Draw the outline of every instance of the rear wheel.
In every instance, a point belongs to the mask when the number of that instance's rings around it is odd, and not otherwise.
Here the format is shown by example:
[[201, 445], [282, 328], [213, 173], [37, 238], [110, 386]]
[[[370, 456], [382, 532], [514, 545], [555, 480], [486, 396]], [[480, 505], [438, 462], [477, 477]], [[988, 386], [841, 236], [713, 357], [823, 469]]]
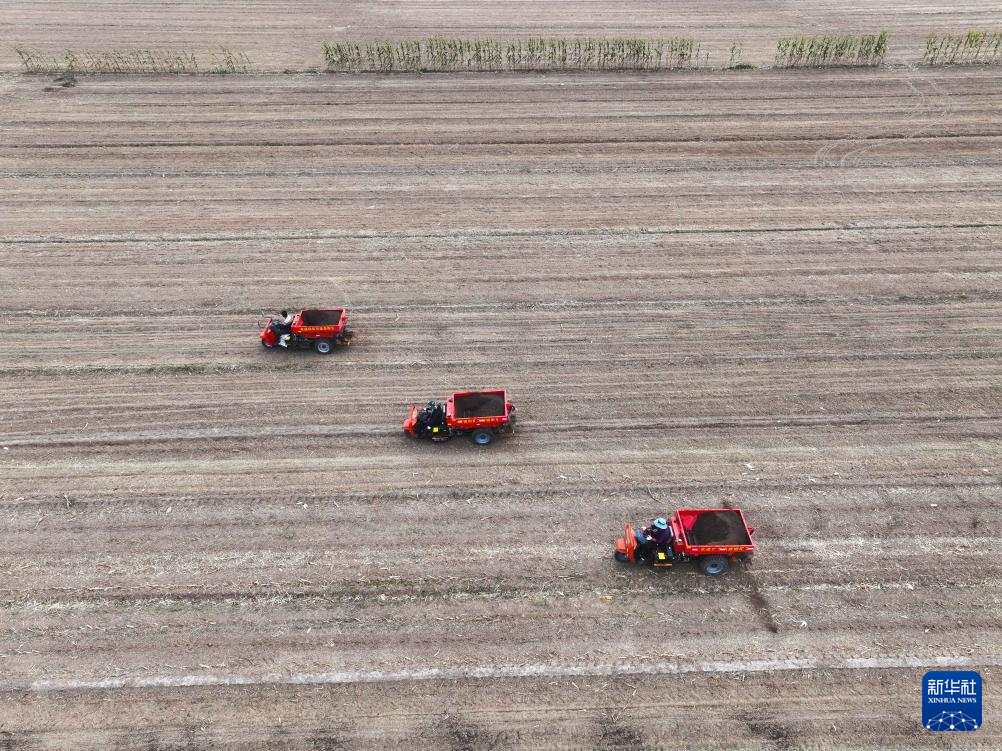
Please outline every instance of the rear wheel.
[[722, 574], [728, 570], [729, 566], [728, 557], [717, 555], [706, 556], [701, 558], [699, 563], [701, 571], [705, 574], [711, 576], [717, 576]]
[[323, 354], [329, 354], [332, 350], [332, 344], [330, 340], [324, 339], [319, 339], [314, 342], [314, 348], [318, 353]]
[[474, 443], [478, 445], [485, 446], [491, 443], [494, 437], [493, 430], [482, 428], [473, 431], [471, 437]]

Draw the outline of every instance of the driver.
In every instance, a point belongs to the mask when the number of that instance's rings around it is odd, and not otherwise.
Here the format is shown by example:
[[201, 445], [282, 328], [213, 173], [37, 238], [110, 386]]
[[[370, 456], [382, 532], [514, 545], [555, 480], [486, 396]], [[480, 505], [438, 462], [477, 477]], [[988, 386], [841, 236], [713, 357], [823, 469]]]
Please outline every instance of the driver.
[[642, 534], [658, 548], [668, 553], [672, 553], [673, 533], [668, 523], [665, 518], [658, 518], [652, 521], [650, 526], [642, 530]]
[[429, 403], [431, 421], [433, 426], [443, 427], [446, 423], [445, 410], [441, 403], [433, 402]]
[[418, 422], [422, 427], [423, 431], [429, 433], [434, 432], [433, 428], [445, 426], [445, 411], [441, 404], [440, 404], [431, 399], [426, 406], [419, 411], [417, 416]]
[[291, 339], [291, 326], [294, 316], [286, 310], [280, 310], [281, 321], [274, 324], [275, 330], [278, 335], [278, 345], [288, 348], [288, 344]]

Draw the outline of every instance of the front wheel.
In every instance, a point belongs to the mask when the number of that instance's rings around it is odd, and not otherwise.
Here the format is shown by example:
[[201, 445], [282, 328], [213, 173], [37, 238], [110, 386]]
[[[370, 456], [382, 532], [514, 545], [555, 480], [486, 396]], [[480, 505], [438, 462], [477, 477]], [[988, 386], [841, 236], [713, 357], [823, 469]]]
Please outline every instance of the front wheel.
[[320, 354], [329, 354], [332, 350], [332, 345], [330, 340], [321, 339], [314, 342], [314, 349]]
[[703, 573], [710, 576], [719, 576], [728, 570], [729, 566], [729, 562], [727, 557], [718, 555], [706, 556], [700, 559], [700, 568]]
[[494, 437], [493, 430], [481, 428], [474, 431], [471, 436], [474, 443], [481, 446], [485, 446], [491, 443]]
[[267, 342], [263, 339], [261, 339], [261, 343], [262, 347], [266, 349], [270, 349], [274, 347], [274, 345], [272, 345]]

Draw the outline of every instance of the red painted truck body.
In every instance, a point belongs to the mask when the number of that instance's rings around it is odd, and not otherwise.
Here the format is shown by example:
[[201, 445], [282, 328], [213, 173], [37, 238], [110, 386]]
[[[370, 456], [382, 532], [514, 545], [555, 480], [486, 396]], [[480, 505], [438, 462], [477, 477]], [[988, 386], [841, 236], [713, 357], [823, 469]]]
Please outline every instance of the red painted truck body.
[[507, 398], [505, 390], [455, 392], [444, 404], [431, 402], [424, 408], [412, 406], [403, 425], [404, 430], [413, 437], [428, 437], [435, 441], [443, 441], [464, 433], [470, 433], [474, 441], [480, 445], [487, 445], [492, 441], [494, 435], [513, 432], [515, 420], [515, 407]]
[[[754, 528], [748, 526], [743, 512], [739, 509], [679, 509], [668, 521], [672, 534], [671, 547], [662, 549], [645, 542], [632, 524], [627, 524], [624, 535], [615, 542], [615, 558], [621, 562], [644, 563], [658, 567], [670, 567], [679, 562], [690, 561], [696, 562], [704, 573], [714, 576], [724, 573], [734, 561], [748, 561], [755, 552], [755, 545], [752, 539]], [[645, 543], [649, 549], [642, 550]]]
[[[295, 314], [289, 328], [292, 336], [288, 343], [290, 348], [312, 348], [323, 354], [328, 354], [334, 346], [339, 344], [346, 345], [350, 343], [351, 334], [347, 329], [347, 314], [345, 308], [332, 308], [328, 309], [304, 309]], [[274, 319], [269, 318], [263, 327], [260, 337], [263, 346], [270, 349], [278, 346], [279, 342]]]

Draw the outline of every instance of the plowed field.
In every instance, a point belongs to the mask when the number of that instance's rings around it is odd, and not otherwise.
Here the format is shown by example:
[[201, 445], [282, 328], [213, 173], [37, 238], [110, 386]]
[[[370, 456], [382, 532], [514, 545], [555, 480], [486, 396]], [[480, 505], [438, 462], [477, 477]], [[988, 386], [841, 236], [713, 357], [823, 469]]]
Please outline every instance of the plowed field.
[[[1002, 349], [1002, 71], [894, 70], [661, 75], [131, 78], [80, 78], [74, 88], [11, 73], [0, 77], [0, 313], [8, 326], [0, 352], [0, 748], [720, 748], [913, 748], [939, 741], [921, 735], [919, 679], [937, 665], [979, 668], [988, 688], [999, 683]], [[613, 562], [611, 545], [625, 524], [687, 506], [743, 507], [760, 546], [753, 566], [714, 580], [686, 567], [657, 573]], [[521, 413], [517, 433], [483, 450], [464, 440], [438, 445], [410, 442], [399, 427], [409, 405], [456, 390], [505, 387]], [[262, 350], [254, 321], [279, 307], [348, 306], [355, 342], [328, 356]], [[1000, 744], [998, 693], [988, 693], [982, 744]]]

